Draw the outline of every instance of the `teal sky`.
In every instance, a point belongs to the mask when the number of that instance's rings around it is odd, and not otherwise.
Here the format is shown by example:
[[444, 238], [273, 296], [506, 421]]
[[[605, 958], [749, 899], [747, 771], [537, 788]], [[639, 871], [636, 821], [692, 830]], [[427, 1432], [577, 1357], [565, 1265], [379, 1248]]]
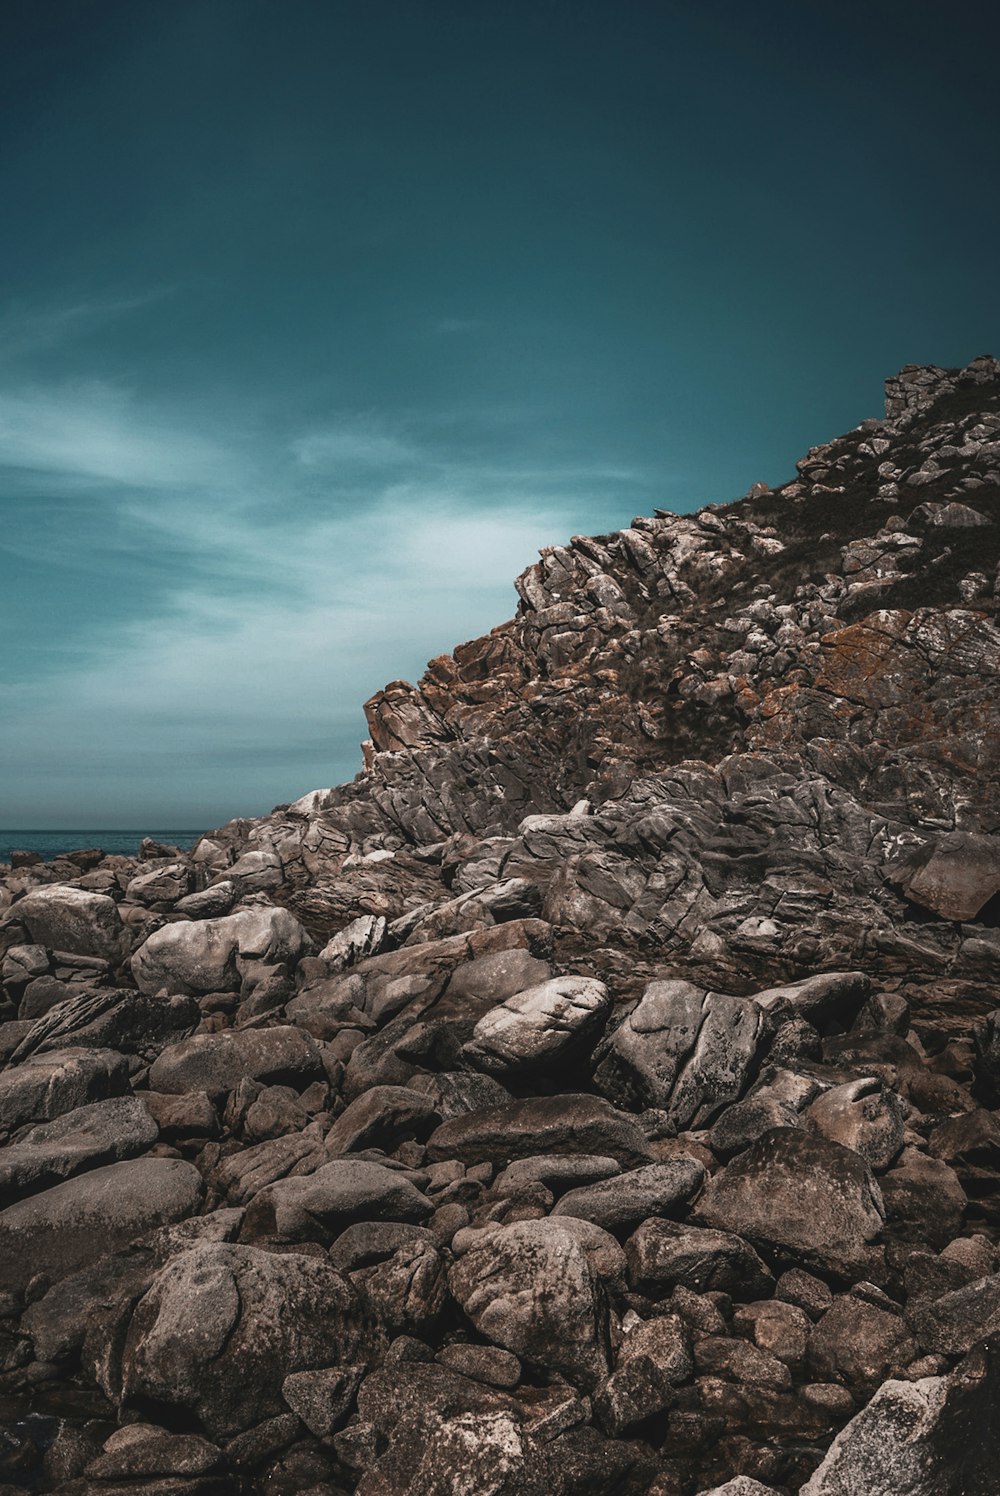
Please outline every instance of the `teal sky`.
[[514, 578], [541, 545], [621, 526], [656, 505], [684, 510], [786, 479], [803, 450], [881, 411], [881, 378], [908, 362], [960, 363], [999, 346], [997, 16], [993, 5], [498, 0], [4, 0], [0, 23], [0, 826], [207, 826], [351, 777], [360, 765], [361, 701], [389, 678], [418, 676], [425, 660], [511, 616]]

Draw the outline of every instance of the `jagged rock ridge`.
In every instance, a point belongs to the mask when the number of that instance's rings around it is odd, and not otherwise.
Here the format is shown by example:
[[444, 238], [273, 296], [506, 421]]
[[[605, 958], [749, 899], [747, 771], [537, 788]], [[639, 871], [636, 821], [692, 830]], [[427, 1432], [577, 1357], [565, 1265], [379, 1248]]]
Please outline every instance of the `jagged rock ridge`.
[[909, 367], [887, 383], [886, 416], [806, 454], [792, 482], [690, 515], [637, 518], [627, 530], [550, 549], [520, 579], [517, 617], [371, 700], [364, 770], [352, 783], [210, 832], [188, 855], [149, 843], [138, 860], [85, 852], [48, 864], [18, 854], [0, 891], [4, 1018], [0, 1031], [0, 1392], [11, 1408], [2, 1478], [69, 1495], [271, 1492], [427, 1496], [525, 1492], [840, 1496], [875, 1488], [928, 1496], [993, 1491], [994, 1454], [964, 1434], [997, 1400], [1000, 1013], [993, 1011], [1000, 935], [1000, 363], [984, 356], [962, 370]]

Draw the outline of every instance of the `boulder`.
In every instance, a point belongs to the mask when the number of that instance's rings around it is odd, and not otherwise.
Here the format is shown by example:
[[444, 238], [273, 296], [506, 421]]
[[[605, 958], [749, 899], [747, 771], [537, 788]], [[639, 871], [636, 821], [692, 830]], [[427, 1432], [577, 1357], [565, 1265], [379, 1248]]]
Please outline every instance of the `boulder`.
[[968, 831], [951, 831], [926, 846], [918, 856], [890, 875], [908, 899], [944, 919], [965, 922], [975, 920], [982, 909], [1000, 890], [1000, 836], [988, 836]]
[[916, 1357], [917, 1349], [903, 1316], [895, 1305], [877, 1295], [875, 1303], [862, 1287], [839, 1298], [813, 1328], [809, 1339], [808, 1358], [812, 1372], [819, 1382], [841, 1382], [863, 1401], [887, 1377], [898, 1374]]
[[99, 989], [83, 992], [54, 1004], [32, 1026], [20, 1042], [14, 1060], [68, 1046], [118, 1050], [125, 1053], [148, 1053], [196, 1026], [202, 1015], [193, 998], [179, 995], [163, 998], [153, 998], [131, 990]]
[[884, 1204], [887, 1232], [901, 1240], [926, 1244], [941, 1250], [958, 1235], [967, 1200], [955, 1171], [942, 1160], [930, 1157], [912, 1147], [906, 1147], [894, 1167], [880, 1178], [880, 1189]]
[[292, 1024], [271, 1028], [233, 1029], [207, 1034], [198, 1034], [165, 1048], [151, 1067], [149, 1081], [151, 1089], [171, 1094], [200, 1091], [217, 1099], [235, 1089], [241, 1080], [248, 1078], [267, 1084], [288, 1084], [300, 1090], [326, 1076], [319, 1047], [311, 1037]]
[[287, 909], [269, 906], [257, 906], [215, 919], [171, 922], [154, 931], [132, 956], [132, 972], [141, 992], [153, 994], [162, 990], [191, 994], [240, 990], [247, 967], [292, 965], [312, 950], [312, 942], [303, 927]]
[[795, 1020], [803, 1020], [822, 1033], [830, 1032], [832, 1028], [849, 1028], [872, 991], [871, 979], [859, 971], [819, 973], [799, 981], [768, 989], [754, 995], [753, 1000], [766, 1016], [769, 1027], [776, 1032], [782, 1023]]
[[50, 1121], [91, 1102], [123, 1094], [128, 1088], [129, 1070], [125, 1056], [113, 1051], [96, 1049], [65, 1049], [29, 1057], [19, 1065], [7, 1067], [0, 1075], [0, 1132], [12, 1132], [28, 1123]]
[[631, 1011], [597, 1049], [594, 1081], [605, 1096], [626, 1106], [662, 1108], [678, 1129], [705, 1127], [727, 1103], [737, 1100], [749, 1082], [766, 1029], [761, 1009], [748, 999], [705, 991], [684, 980], [652, 982]]
[[539, 959], [525, 949], [516, 947], [479, 956], [458, 966], [449, 980], [447, 991], [449, 1001], [500, 1004], [520, 993], [545, 983], [552, 974], [548, 962]]
[[436, 1129], [427, 1142], [428, 1154], [432, 1160], [457, 1159], [468, 1166], [488, 1161], [498, 1167], [540, 1152], [598, 1154], [635, 1166], [652, 1160], [649, 1146], [636, 1118], [613, 1108], [609, 1102], [587, 1094], [566, 1093], [557, 1096], [532, 1098], [455, 1117]]
[[431, 1213], [432, 1205], [402, 1172], [371, 1161], [342, 1158], [327, 1164], [309, 1174], [282, 1179], [265, 1187], [250, 1201], [243, 1229], [243, 1240], [253, 1240], [272, 1235], [291, 1241], [320, 1240], [327, 1244], [340, 1231], [355, 1222], [379, 1220], [420, 1223]]
[[47, 949], [100, 958], [112, 964], [120, 962], [128, 953], [130, 942], [116, 904], [108, 895], [62, 884], [31, 889], [14, 906], [11, 913], [27, 930], [34, 943]]
[[585, 1390], [592, 1390], [609, 1371], [608, 1308], [604, 1287], [589, 1255], [573, 1232], [560, 1221], [550, 1219], [519, 1222], [487, 1232], [453, 1266], [448, 1277], [452, 1294], [482, 1336], [546, 1372], [558, 1372]]
[[244, 1245], [205, 1242], [179, 1254], [161, 1269], [132, 1316], [123, 1357], [125, 1399], [151, 1400], [174, 1410], [177, 1416], [195, 1417], [211, 1438], [227, 1438], [287, 1409], [281, 1389], [289, 1375], [300, 1371], [364, 1364], [383, 1349], [378, 1328], [357, 1292], [326, 1261], [297, 1254], [277, 1255]]
[[695, 1195], [704, 1180], [705, 1170], [699, 1160], [679, 1154], [667, 1162], [653, 1164], [572, 1190], [562, 1196], [552, 1211], [553, 1217], [571, 1216], [590, 1221], [610, 1232], [629, 1231], [646, 1218], [670, 1215]]
[[413, 1076], [407, 1087], [426, 1096], [445, 1122], [473, 1112], [479, 1112], [509, 1105], [512, 1100], [510, 1093], [497, 1081], [491, 1077], [473, 1072], [457, 1071], [420, 1074]]
[[553, 978], [511, 996], [480, 1018], [461, 1054], [470, 1066], [498, 1077], [536, 1073], [553, 1064], [565, 1063], [575, 1052], [579, 1053], [596, 1035], [612, 1002], [605, 984], [589, 977], [566, 976]]
[[296, 1371], [286, 1376], [282, 1385], [282, 1395], [285, 1402], [302, 1420], [311, 1433], [319, 1437], [329, 1436], [346, 1418], [353, 1402], [365, 1368], [361, 1365], [345, 1365], [314, 1370]]
[[765, 1485], [753, 1478], [745, 1475], [741, 1475], [709, 1490], [701, 1492], [698, 1496], [779, 1496], [774, 1487]]
[[152, 1424], [134, 1423], [116, 1430], [105, 1442], [101, 1454], [85, 1468], [89, 1480], [112, 1484], [118, 1489], [134, 1483], [134, 1489], [149, 1490], [147, 1482], [159, 1477], [171, 1477], [175, 1480], [194, 1481], [194, 1490], [198, 1489], [197, 1477], [222, 1472], [226, 1463], [218, 1447], [196, 1434], [172, 1434]]
[[950, 1376], [932, 1376], [914, 1381], [886, 1380], [869, 1402], [835, 1438], [817, 1470], [800, 1490], [800, 1496], [994, 1496], [1000, 1452], [1000, 1435], [994, 1414], [1000, 1372], [997, 1344], [991, 1340], [971, 1354]]
[[192, 1165], [179, 1159], [149, 1158], [121, 1162], [98, 1168], [0, 1210], [0, 1287], [23, 1289], [37, 1273], [56, 1279], [67, 1275], [159, 1226], [183, 1220], [197, 1211], [202, 1197], [202, 1178]]
[[994, 1273], [944, 1293], [927, 1303], [918, 1304], [908, 1309], [908, 1315], [922, 1350], [945, 1355], [958, 1355], [969, 1351], [983, 1336], [1000, 1334], [1000, 1274]]
[[126, 1096], [89, 1104], [33, 1128], [14, 1144], [0, 1151], [0, 1198], [12, 1201], [55, 1185], [89, 1168], [116, 1162], [143, 1153], [157, 1141], [159, 1129], [140, 1097]]
[[658, 1297], [679, 1285], [698, 1294], [719, 1290], [741, 1300], [752, 1300], [767, 1296], [773, 1289], [774, 1278], [751, 1246], [733, 1233], [650, 1218], [637, 1228], [626, 1244], [630, 1283], [637, 1292]]
[[831, 1088], [812, 1102], [805, 1114], [805, 1125], [824, 1137], [856, 1152], [876, 1171], [887, 1170], [902, 1148], [904, 1136], [904, 1108], [899, 1096], [874, 1078], [862, 1078]]
[[372, 1146], [391, 1149], [405, 1139], [424, 1138], [440, 1124], [442, 1118], [427, 1095], [405, 1087], [377, 1086], [351, 1102], [333, 1124], [324, 1142], [331, 1157]]
[[758, 1245], [786, 1254], [798, 1261], [850, 1277], [864, 1270], [870, 1259], [868, 1247], [883, 1227], [885, 1214], [879, 1189], [867, 1164], [857, 1154], [838, 1144], [796, 1129], [774, 1129], [733, 1160], [709, 1181], [696, 1213], [706, 1225], [730, 1231]]
[[[515, 1413], [504, 1411], [465, 1414], [441, 1423], [432, 1433], [406, 1492], [411, 1496], [459, 1496], [463, 1492], [475, 1492], [479, 1496], [552, 1496], [561, 1486], [547, 1446], [535, 1439]], [[375, 1496], [386, 1489], [377, 1476], [375, 1485], [365, 1481], [358, 1489], [359, 1496]]]
[[569, 1189], [576, 1189], [611, 1178], [621, 1173], [621, 1167], [615, 1159], [594, 1155], [555, 1155], [530, 1156], [511, 1163], [493, 1180], [493, 1190], [495, 1194], [515, 1193], [526, 1185], [540, 1183], [557, 1197]]
[[192, 881], [192, 873], [190, 868], [182, 862], [174, 862], [154, 868], [131, 879], [125, 891], [128, 900], [147, 906], [171, 907], [190, 892]]

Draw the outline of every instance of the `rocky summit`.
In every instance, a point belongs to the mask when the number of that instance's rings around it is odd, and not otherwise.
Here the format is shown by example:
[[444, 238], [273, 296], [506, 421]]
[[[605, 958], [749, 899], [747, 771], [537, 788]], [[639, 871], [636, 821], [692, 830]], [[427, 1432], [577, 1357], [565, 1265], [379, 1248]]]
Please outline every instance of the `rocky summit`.
[[26, 849], [0, 870], [0, 1496], [26, 1489], [75, 1496], [602, 1496], [988, 1496], [997, 1489], [1000, 1364], [1000, 362], [983, 356], [961, 370], [909, 366], [887, 383], [886, 415], [806, 453], [790, 482], [684, 516], [658, 511], [619, 532], [550, 548], [520, 577], [518, 616], [371, 699], [364, 768], [353, 782], [209, 832], [188, 852], [146, 841], [137, 859], [82, 851], [45, 864]]

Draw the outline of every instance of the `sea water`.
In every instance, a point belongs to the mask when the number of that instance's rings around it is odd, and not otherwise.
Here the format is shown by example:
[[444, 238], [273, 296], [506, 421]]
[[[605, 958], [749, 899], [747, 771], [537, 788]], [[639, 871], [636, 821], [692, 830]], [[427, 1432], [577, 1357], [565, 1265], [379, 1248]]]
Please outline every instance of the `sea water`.
[[201, 834], [201, 830], [166, 830], [145, 828], [134, 830], [85, 829], [81, 830], [34, 830], [30, 829], [0, 830], [0, 863], [9, 862], [12, 848], [38, 852], [46, 861], [70, 851], [100, 847], [106, 854], [137, 855], [142, 838], [148, 836], [161, 843], [176, 846], [183, 850], [189, 850]]

